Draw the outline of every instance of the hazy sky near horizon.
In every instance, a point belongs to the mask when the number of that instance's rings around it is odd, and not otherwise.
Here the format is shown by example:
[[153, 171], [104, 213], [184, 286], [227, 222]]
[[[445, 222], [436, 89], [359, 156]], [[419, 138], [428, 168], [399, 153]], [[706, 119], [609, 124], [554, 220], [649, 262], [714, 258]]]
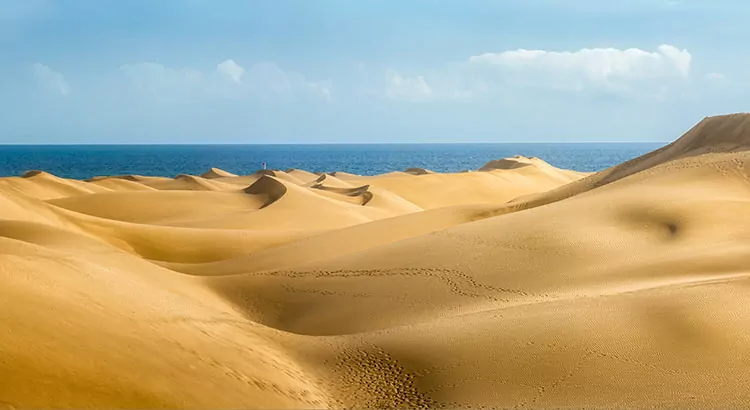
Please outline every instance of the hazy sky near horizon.
[[127, 0], [0, 0], [0, 143], [302, 143], [331, 142], [516, 142], [671, 141], [706, 115], [747, 111], [750, 104], [749, 2], [745, 0], [449, 0]]

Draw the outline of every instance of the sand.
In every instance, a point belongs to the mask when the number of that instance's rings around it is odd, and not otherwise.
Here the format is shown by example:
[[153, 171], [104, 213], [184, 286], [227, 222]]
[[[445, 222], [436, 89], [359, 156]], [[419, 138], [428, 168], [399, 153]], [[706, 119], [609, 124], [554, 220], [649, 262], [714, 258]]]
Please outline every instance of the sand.
[[0, 179], [0, 327], [0, 407], [165, 408], [743, 408], [750, 406], [750, 271], [750, 113], [706, 118], [676, 141], [652, 153], [595, 174], [558, 169], [540, 159], [520, 156], [493, 161], [475, 171], [447, 174], [416, 168], [374, 176], [273, 169], [240, 176], [214, 167], [200, 176], [157, 177], [115, 176], [76, 182], [39, 171]]

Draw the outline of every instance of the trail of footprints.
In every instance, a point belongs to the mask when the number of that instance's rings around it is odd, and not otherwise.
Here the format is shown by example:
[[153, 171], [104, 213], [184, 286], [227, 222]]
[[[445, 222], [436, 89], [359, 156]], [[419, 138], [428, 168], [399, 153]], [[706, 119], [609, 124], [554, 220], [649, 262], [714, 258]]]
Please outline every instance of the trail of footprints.
[[[333, 270], [315, 270], [305, 271], [283, 270], [252, 273], [258, 276], [270, 276], [294, 278], [312, 277], [321, 278], [349, 278], [401, 276], [412, 277], [431, 277], [443, 282], [453, 293], [464, 297], [481, 298], [497, 302], [510, 302], [508, 298], [501, 298], [489, 293], [500, 294], [508, 294], [520, 297], [542, 297], [548, 295], [536, 294], [518, 289], [498, 287], [483, 283], [464, 273], [454, 269], [434, 268], [397, 268], [393, 269]], [[286, 291], [314, 293], [327, 296], [373, 297], [366, 293], [353, 293], [311, 289], [303, 289], [289, 286], [285, 286]]]
[[357, 298], [379, 298], [393, 300], [407, 300], [407, 298], [394, 295], [377, 295], [368, 293], [356, 292], [352, 292], [334, 291], [322, 289], [296, 287], [288, 285], [282, 285], [283, 289], [290, 293], [299, 293], [314, 294], [322, 296], [339, 296]]

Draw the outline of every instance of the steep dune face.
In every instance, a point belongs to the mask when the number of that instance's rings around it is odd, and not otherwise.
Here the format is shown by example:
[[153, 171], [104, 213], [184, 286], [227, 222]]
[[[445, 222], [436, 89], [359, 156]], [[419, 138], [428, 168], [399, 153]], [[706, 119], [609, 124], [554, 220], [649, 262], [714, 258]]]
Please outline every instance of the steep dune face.
[[274, 203], [283, 197], [287, 193], [287, 189], [286, 185], [271, 177], [263, 176], [251, 185], [243, 190], [245, 193], [259, 196], [263, 198], [263, 203], [262, 207], [268, 206]]
[[86, 182], [65, 180], [42, 172], [0, 181], [0, 325], [11, 330], [0, 341], [0, 374], [10, 375], [0, 385], [0, 401], [12, 407], [473, 408], [740, 408], [749, 407], [750, 315], [747, 256], [750, 252], [750, 125], [747, 114], [707, 118], [671, 145], [594, 175], [558, 169], [537, 158], [517, 157], [489, 162], [478, 172], [443, 174], [416, 169], [366, 177], [343, 173], [315, 174], [291, 169], [235, 176], [212, 170], [205, 176], [100, 178]]
[[622, 164], [602, 174], [595, 186], [601, 186], [645, 170], [652, 167], [681, 159], [700, 156], [706, 154], [719, 154], [723, 153], [738, 154], [750, 150], [750, 114], [733, 114], [721, 116], [709, 117], [704, 119], [674, 142], [658, 150]]
[[538, 193], [525, 198], [521, 197], [514, 201], [520, 209], [524, 209], [547, 204], [573, 196], [647, 170], [651, 168], [678, 160], [705, 155], [727, 153], [738, 155], [750, 149], [750, 140], [748, 136], [750, 132], [750, 114], [739, 113], [705, 118], [675, 141], [659, 149], [595, 174], [571, 184], [546, 193]]

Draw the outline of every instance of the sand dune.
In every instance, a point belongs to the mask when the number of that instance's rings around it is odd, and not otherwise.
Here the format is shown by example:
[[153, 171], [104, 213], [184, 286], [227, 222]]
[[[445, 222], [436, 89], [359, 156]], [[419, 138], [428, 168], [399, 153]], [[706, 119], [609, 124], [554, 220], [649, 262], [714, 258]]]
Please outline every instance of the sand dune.
[[114, 191], [152, 191], [156, 189], [138, 182], [119, 178], [98, 178], [87, 181], [89, 184], [101, 186], [110, 189]]
[[101, 186], [93, 185], [80, 181], [63, 179], [42, 171], [29, 171], [21, 178], [17, 178], [13, 177], [0, 179], [0, 189], [10, 189], [22, 195], [44, 200], [49, 199], [111, 191], [110, 189]]
[[[746, 114], [732, 114], [705, 118], [675, 141], [659, 149], [585, 178], [547, 193], [541, 193], [524, 198], [517, 198], [515, 202], [525, 209], [531, 207], [543, 205], [564, 199], [602, 186], [634, 174], [646, 172], [651, 168], [677, 160], [709, 154], [727, 153], [737, 155], [741, 155], [750, 148], [750, 139], [746, 138], [750, 130], [750, 116]], [[690, 166], [703, 166], [700, 161]]]
[[310, 183], [318, 179], [321, 175], [306, 171], [302, 170], [292, 169], [288, 169], [284, 172], [296, 178], [304, 183]]
[[321, 174], [315, 180], [307, 182], [311, 186], [321, 186], [339, 188], [350, 188], [354, 187], [351, 183], [347, 182], [332, 175], [326, 174]]
[[209, 179], [221, 178], [232, 177], [236, 177], [239, 175], [234, 174], [218, 168], [212, 168], [200, 175], [202, 178]]
[[483, 204], [496, 204], [506, 202], [522, 195], [547, 191], [581, 178], [585, 174], [558, 169], [542, 161], [529, 161], [528, 166], [509, 169], [494, 169], [490, 172], [479, 172], [448, 174], [431, 173], [419, 174], [396, 172], [370, 177], [345, 176], [343, 181], [353, 184], [366, 184], [389, 191], [425, 209], [430, 209], [454, 205]]
[[0, 341], [0, 404], [12, 407], [295, 408], [738, 408], [749, 407], [750, 313], [747, 261], [750, 242], [750, 115], [708, 117], [672, 144], [594, 175], [559, 169], [537, 158], [519, 156], [490, 162], [475, 172], [446, 174], [415, 168], [373, 176], [271, 170], [238, 176], [214, 168], [201, 176], [95, 178], [84, 183], [40, 172], [0, 180], [0, 325], [9, 330]]
[[533, 159], [521, 156], [516, 156], [512, 158], [507, 158], [495, 160], [489, 162], [479, 169], [479, 171], [504, 170], [520, 168], [526, 166], [533, 166], [535, 163], [531, 160]]
[[383, 219], [336, 230], [326, 231], [306, 238], [238, 257], [211, 263], [199, 264], [162, 264], [181, 272], [204, 276], [220, 276], [262, 271], [275, 268], [285, 268], [309, 262], [334, 258], [429, 233], [460, 224], [484, 218], [497, 205], [447, 207], [421, 212], [410, 213], [396, 217]]
[[419, 175], [434, 174], [435, 172], [423, 168], [413, 167], [405, 170], [404, 172], [408, 174]]
[[198, 176], [181, 174], [172, 179], [153, 179], [140, 182], [158, 190], [177, 190], [181, 191], [185, 190], [200, 191], [214, 191], [234, 188], [222, 183], [217, 179], [206, 179]]
[[[3, 402], [14, 407], [233, 407], [318, 407], [325, 402], [318, 387], [305, 379], [298, 365], [274, 343], [256, 332], [257, 326], [231, 314], [222, 301], [203, 289], [149, 263], [107, 249], [103, 246], [42, 228], [12, 221], [13, 226], [0, 224], [2, 233], [26, 232], [23, 239], [0, 238], [2, 266], [14, 268], [0, 270], [3, 283], [1, 303], [5, 314], [0, 316], [4, 329], [12, 329], [12, 333], [0, 339], [4, 379], [0, 389]], [[62, 236], [51, 244], [49, 238], [54, 235]], [[76, 246], [57, 247], [72, 241]], [[40, 239], [40, 244], [26, 242]]]
[[97, 180], [113, 178], [142, 183], [153, 182], [166, 181], [172, 179], [168, 177], [157, 176], [159, 177], [138, 175], [130, 174], [125, 175], [101, 176], [94, 177], [88, 180], [88, 182], [97, 181]]
[[258, 195], [247, 195], [240, 192], [223, 192], [203, 191], [195, 192], [176, 190], [161, 191], [150, 191], [120, 192], [70, 197], [46, 201], [56, 206], [85, 214], [114, 220], [131, 222], [167, 225], [212, 216], [234, 213], [242, 211], [251, 212], [260, 209], [264, 204], [265, 199]]

